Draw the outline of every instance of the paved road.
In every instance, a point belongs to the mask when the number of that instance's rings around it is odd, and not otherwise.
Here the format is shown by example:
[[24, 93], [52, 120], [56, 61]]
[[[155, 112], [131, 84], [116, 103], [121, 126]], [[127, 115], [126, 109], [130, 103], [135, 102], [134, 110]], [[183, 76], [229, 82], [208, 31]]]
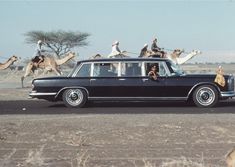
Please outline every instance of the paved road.
[[96, 103], [90, 104], [89, 108], [75, 109], [66, 108], [61, 102], [55, 103], [37, 100], [23, 100], [21, 101], [0, 101], [0, 167], [7, 167], [15, 166], [52, 167], [95, 166], [140, 167], [159, 166], [163, 167], [182, 166], [187, 166], [191, 167], [198, 166], [225, 166], [224, 156], [229, 150], [235, 146], [235, 100], [231, 100], [227, 102], [222, 102], [218, 107], [209, 109], [199, 108], [180, 102], [168, 103], [170, 102], [158, 103]]
[[198, 108], [191, 104], [187, 104], [183, 102], [152, 102], [148, 103], [140, 102], [133, 102], [129, 103], [121, 102], [112, 102], [100, 103], [98, 102], [89, 104], [89, 106], [85, 108], [68, 108], [61, 102], [49, 102], [42, 100], [34, 100], [0, 101], [0, 114], [69, 114], [73, 113], [84, 114], [144, 114], [153, 113], [157, 114], [162, 113], [162, 114], [167, 113], [165, 114], [172, 113], [179, 114], [188, 113], [188, 114], [192, 113], [196, 114], [197, 113], [235, 113], [235, 98], [230, 100], [221, 102], [217, 107], [213, 108]]

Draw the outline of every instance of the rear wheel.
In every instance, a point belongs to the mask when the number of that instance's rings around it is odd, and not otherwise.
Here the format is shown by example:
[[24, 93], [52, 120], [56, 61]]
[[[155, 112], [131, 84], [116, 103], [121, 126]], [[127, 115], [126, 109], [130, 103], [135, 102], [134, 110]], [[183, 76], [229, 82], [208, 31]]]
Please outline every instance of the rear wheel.
[[197, 105], [199, 107], [211, 107], [215, 106], [218, 102], [219, 97], [218, 92], [215, 87], [214, 87], [210, 85], [203, 85], [196, 88], [196, 89], [193, 93], [193, 100], [196, 106]]
[[68, 107], [77, 107], [81, 108], [82, 107], [86, 104], [87, 100], [87, 94], [84, 90], [80, 89], [68, 89], [64, 91], [63, 96], [63, 100], [64, 104]]

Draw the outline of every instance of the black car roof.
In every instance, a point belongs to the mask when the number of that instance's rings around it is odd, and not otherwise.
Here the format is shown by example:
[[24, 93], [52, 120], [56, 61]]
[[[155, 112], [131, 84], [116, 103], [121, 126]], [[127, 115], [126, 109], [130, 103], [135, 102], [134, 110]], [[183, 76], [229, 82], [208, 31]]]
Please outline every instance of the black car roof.
[[78, 64], [82, 63], [91, 62], [110, 62], [114, 61], [112, 62], [121, 61], [170, 61], [169, 59], [163, 58], [100, 58], [96, 59], [92, 59], [82, 60], [77, 62]]

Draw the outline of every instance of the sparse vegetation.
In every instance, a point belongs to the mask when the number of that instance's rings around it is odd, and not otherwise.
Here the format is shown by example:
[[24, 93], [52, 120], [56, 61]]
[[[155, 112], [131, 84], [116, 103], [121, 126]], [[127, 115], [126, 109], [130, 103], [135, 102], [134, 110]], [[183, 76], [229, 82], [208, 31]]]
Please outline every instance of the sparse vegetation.
[[48, 32], [40, 31], [30, 31], [25, 34], [26, 38], [26, 42], [29, 44], [36, 44], [38, 40], [44, 41], [43, 42], [44, 46], [48, 49], [53, 53], [55, 53], [58, 58], [62, 57], [61, 56], [66, 54], [71, 51], [72, 48], [87, 46], [88, 44], [87, 39], [90, 35], [89, 33], [69, 31], [64, 31], [61, 30], [57, 31], [52, 31]]

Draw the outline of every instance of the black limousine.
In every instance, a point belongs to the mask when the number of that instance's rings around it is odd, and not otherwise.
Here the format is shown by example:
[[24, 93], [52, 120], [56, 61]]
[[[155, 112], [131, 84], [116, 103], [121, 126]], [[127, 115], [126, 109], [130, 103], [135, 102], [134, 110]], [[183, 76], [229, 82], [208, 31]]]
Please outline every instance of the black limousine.
[[[221, 100], [235, 96], [234, 87], [234, 77], [231, 75], [225, 75], [225, 86], [221, 86], [214, 82], [216, 74], [186, 74], [176, 65], [171, 60], [160, 58], [124, 58], [120, 59], [114, 58], [109, 59], [96, 59], [80, 61], [77, 64], [67, 77], [57, 77], [37, 78], [32, 81], [32, 90], [29, 95], [30, 97], [52, 101], [63, 101], [66, 106], [71, 107], [82, 107], [89, 101], [166, 101], [170, 100], [183, 101], [193, 101], [197, 107], [213, 107]], [[157, 68], [158, 76], [156, 80], [153, 79], [148, 76], [150, 69], [154, 64]]]

